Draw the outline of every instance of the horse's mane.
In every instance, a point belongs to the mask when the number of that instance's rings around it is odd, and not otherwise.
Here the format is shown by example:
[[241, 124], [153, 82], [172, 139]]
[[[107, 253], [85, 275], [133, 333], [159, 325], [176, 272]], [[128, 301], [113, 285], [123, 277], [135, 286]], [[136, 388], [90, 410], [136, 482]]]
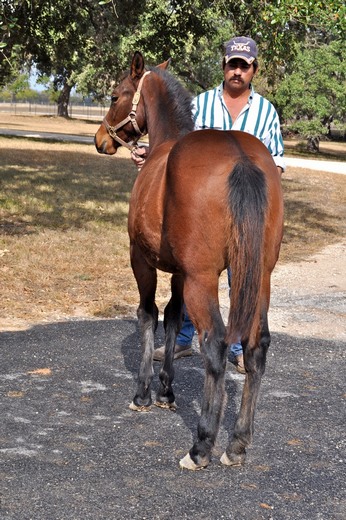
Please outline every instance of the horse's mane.
[[[192, 96], [174, 76], [164, 69], [155, 68], [149, 68], [154, 73], [161, 77], [165, 84], [167, 90], [166, 94], [167, 98], [167, 104], [169, 108], [169, 117], [174, 118], [180, 132], [181, 136], [193, 130], [194, 128], [194, 123], [192, 115]], [[167, 112], [164, 116], [168, 116]]]

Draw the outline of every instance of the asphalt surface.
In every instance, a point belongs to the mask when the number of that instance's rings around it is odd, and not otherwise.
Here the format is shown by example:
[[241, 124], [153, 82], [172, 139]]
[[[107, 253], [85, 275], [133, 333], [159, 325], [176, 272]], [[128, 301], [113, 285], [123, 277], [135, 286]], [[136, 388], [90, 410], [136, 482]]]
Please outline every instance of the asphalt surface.
[[[115, 320], [75, 321], [37, 326], [25, 331], [0, 333], [1, 365], [1, 500], [0, 518], [17, 520], [108, 519], [151, 519], [342, 520], [346, 519], [345, 386], [345, 343], [274, 334], [256, 416], [256, 428], [253, 443], [248, 452], [246, 465], [241, 468], [224, 467], [218, 462], [232, 430], [244, 378], [231, 367], [227, 373], [226, 384], [229, 397], [213, 460], [207, 469], [195, 473], [179, 469], [179, 460], [190, 448], [195, 435], [203, 380], [203, 366], [200, 354], [176, 362], [175, 392], [178, 409], [176, 413], [155, 408], [148, 413], [133, 412], [127, 408], [133, 397], [139, 358], [139, 342], [136, 320]], [[157, 385], [159, 364], [155, 363], [154, 390]], [[158, 341], [162, 340], [162, 327], [160, 323]]]
[[23, 137], [33, 139], [42, 139], [47, 140], [69, 142], [73, 142], [85, 144], [92, 144], [94, 141], [93, 137], [68, 134], [64, 134], [52, 132], [43, 132], [22, 130], [6, 129], [0, 128], [0, 135], [8, 136]]

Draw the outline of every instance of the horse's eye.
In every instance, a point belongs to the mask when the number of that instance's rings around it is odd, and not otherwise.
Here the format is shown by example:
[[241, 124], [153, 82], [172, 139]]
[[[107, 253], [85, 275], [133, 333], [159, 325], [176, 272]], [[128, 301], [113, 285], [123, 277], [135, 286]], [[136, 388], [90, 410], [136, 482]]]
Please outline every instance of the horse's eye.
[[112, 96], [111, 97], [111, 102], [112, 104], [117, 102], [118, 98], [119, 97], [114, 95]]

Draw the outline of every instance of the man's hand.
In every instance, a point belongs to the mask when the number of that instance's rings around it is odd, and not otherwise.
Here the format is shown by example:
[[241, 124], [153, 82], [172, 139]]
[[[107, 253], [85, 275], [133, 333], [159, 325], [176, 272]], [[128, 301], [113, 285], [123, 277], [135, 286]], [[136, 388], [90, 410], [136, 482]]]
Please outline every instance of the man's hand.
[[131, 152], [131, 158], [132, 160], [135, 164], [138, 170], [139, 171], [140, 171], [144, 164], [147, 157], [148, 152], [148, 148], [146, 147], [138, 147], [136, 150]]

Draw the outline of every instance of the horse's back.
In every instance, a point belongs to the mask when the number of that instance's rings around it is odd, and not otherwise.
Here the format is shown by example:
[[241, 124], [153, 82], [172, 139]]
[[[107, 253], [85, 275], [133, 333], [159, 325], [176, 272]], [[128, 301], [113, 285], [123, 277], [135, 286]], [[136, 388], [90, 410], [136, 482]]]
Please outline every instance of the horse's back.
[[269, 175], [276, 171], [272, 156], [265, 145], [257, 138], [252, 135], [245, 132], [232, 130], [226, 131], [211, 129], [206, 129], [189, 133], [177, 142], [170, 153], [169, 160], [179, 161], [183, 161], [195, 165], [194, 168], [200, 165], [207, 176], [213, 175], [218, 176], [224, 170], [228, 173], [235, 163], [246, 160], [250, 160]]

